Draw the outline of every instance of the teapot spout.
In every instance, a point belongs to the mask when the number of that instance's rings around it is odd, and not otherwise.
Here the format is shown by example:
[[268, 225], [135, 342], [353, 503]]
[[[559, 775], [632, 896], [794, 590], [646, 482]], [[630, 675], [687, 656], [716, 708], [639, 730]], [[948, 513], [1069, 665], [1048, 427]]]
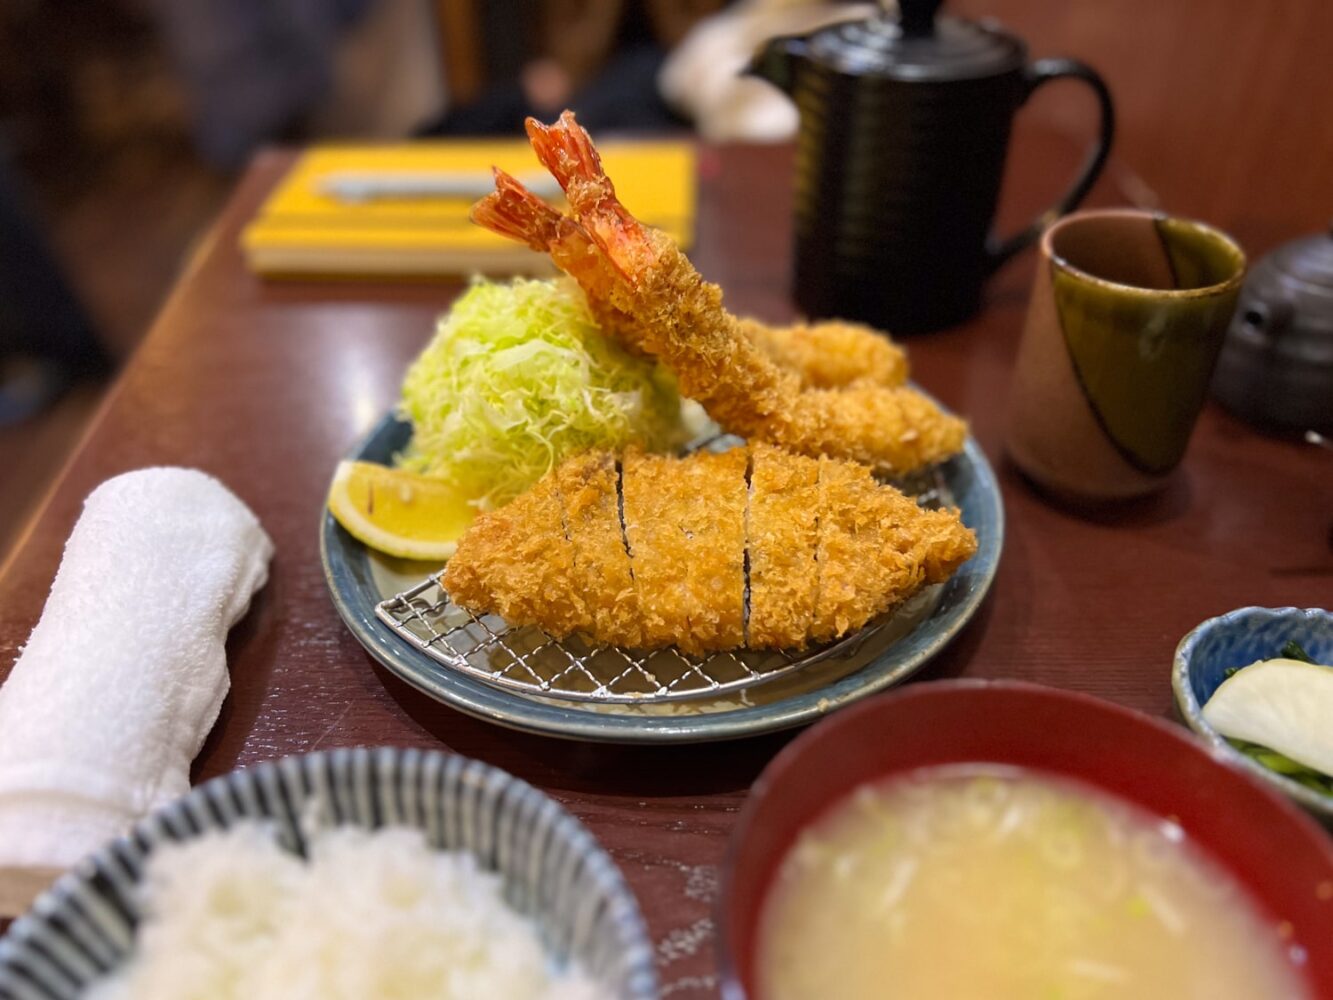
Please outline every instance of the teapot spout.
[[796, 75], [798, 66], [809, 59], [806, 38], [798, 36], [780, 36], [765, 42], [755, 54], [743, 71], [744, 75], [759, 77], [774, 85], [790, 96], [794, 93]]

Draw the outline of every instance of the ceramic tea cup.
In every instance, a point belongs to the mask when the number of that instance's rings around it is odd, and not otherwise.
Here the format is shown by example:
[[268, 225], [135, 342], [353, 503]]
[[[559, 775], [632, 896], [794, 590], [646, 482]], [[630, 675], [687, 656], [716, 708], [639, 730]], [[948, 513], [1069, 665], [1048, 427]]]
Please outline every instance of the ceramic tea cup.
[[1046, 230], [1012, 385], [1006, 447], [1014, 462], [1037, 484], [1055, 495], [1078, 501], [1116, 500], [1142, 496], [1161, 486], [1180, 462], [1201, 408], [1245, 272], [1245, 255], [1232, 239], [1206, 224], [1139, 210], [1101, 210], [1075, 213]]

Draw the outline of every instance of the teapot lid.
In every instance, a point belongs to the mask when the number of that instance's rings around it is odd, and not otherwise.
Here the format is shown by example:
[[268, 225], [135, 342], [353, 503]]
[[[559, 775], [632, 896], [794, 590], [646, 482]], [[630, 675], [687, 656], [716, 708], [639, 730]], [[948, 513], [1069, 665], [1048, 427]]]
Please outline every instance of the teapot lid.
[[1333, 295], [1333, 223], [1324, 234], [1298, 239], [1283, 245], [1269, 255], [1258, 267], [1270, 266], [1307, 284], [1322, 286]]
[[935, 82], [995, 76], [1018, 67], [1026, 60], [1026, 48], [1020, 39], [999, 29], [994, 22], [974, 22], [936, 14], [942, 0], [899, 0], [897, 17], [882, 9], [869, 19], [839, 23], [817, 32], [807, 40], [810, 56], [848, 75], [884, 76], [902, 80]]

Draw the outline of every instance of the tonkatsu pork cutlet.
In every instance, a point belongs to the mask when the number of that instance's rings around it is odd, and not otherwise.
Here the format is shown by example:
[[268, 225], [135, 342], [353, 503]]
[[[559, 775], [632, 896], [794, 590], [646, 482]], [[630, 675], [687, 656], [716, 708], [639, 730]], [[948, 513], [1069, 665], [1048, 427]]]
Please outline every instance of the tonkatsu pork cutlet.
[[749, 559], [750, 588], [748, 642], [755, 648], [791, 648], [803, 646], [808, 638], [818, 590], [817, 535], [818, 521], [818, 461], [791, 461], [788, 453], [764, 443], [750, 446], [752, 464], [747, 532]]
[[558, 475], [548, 474], [510, 504], [479, 516], [460, 541], [458, 550], [446, 566], [445, 586], [455, 603], [476, 610], [498, 614], [509, 624], [540, 622], [546, 631], [560, 636], [589, 628], [592, 623], [583, 594], [589, 584], [574, 574], [574, 551], [566, 535]]
[[816, 642], [826, 642], [853, 630], [930, 583], [941, 582], [976, 551], [975, 537], [959, 525], [956, 511], [925, 511], [911, 498], [876, 481], [865, 466], [821, 457], [819, 461], [818, 500], [819, 519], [816, 561], [819, 567], [818, 595], [809, 636]]
[[[560, 638], [578, 630], [603, 643], [645, 649], [674, 644], [687, 653], [739, 648], [797, 648], [846, 635], [929, 584], [942, 582], [976, 550], [975, 538], [953, 511], [927, 511], [892, 487], [880, 485], [863, 466], [831, 459], [811, 459], [760, 445], [719, 454], [697, 454], [681, 459], [630, 452], [621, 464], [618, 491], [626, 564], [614, 549], [611, 523], [614, 459], [604, 453], [571, 459], [505, 508], [479, 516], [445, 569], [444, 585], [454, 601], [479, 613], [496, 612], [513, 626], [535, 625]], [[748, 561], [750, 597], [748, 621], [744, 598]]]
[[645, 646], [675, 645], [688, 654], [743, 645], [745, 479], [747, 458], [744, 448], [720, 454], [699, 453], [686, 461], [631, 450], [623, 460], [624, 524], [633, 574], [635, 592], [643, 622]]
[[620, 517], [619, 470], [614, 456], [606, 452], [589, 452], [562, 463], [554, 472], [563, 506], [565, 531], [573, 550], [573, 573], [589, 620], [585, 627], [593, 634], [619, 636], [621, 644], [633, 647], [642, 645], [642, 622]]

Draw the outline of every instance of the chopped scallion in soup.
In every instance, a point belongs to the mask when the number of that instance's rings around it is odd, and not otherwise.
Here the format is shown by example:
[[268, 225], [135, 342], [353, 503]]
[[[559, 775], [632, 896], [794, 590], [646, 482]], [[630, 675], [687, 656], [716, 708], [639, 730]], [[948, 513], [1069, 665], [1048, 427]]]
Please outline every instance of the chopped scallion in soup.
[[1088, 1000], [1171, 998], [1178, 1000], [1278, 1000], [1307, 997], [1296, 967], [1302, 952], [1264, 919], [1234, 880], [1188, 842], [1180, 828], [1094, 790], [1016, 770], [980, 766], [928, 770], [878, 786], [863, 787], [806, 830], [785, 859], [765, 906], [760, 929], [758, 972], [761, 1000], [900, 998], [907, 1000]]

